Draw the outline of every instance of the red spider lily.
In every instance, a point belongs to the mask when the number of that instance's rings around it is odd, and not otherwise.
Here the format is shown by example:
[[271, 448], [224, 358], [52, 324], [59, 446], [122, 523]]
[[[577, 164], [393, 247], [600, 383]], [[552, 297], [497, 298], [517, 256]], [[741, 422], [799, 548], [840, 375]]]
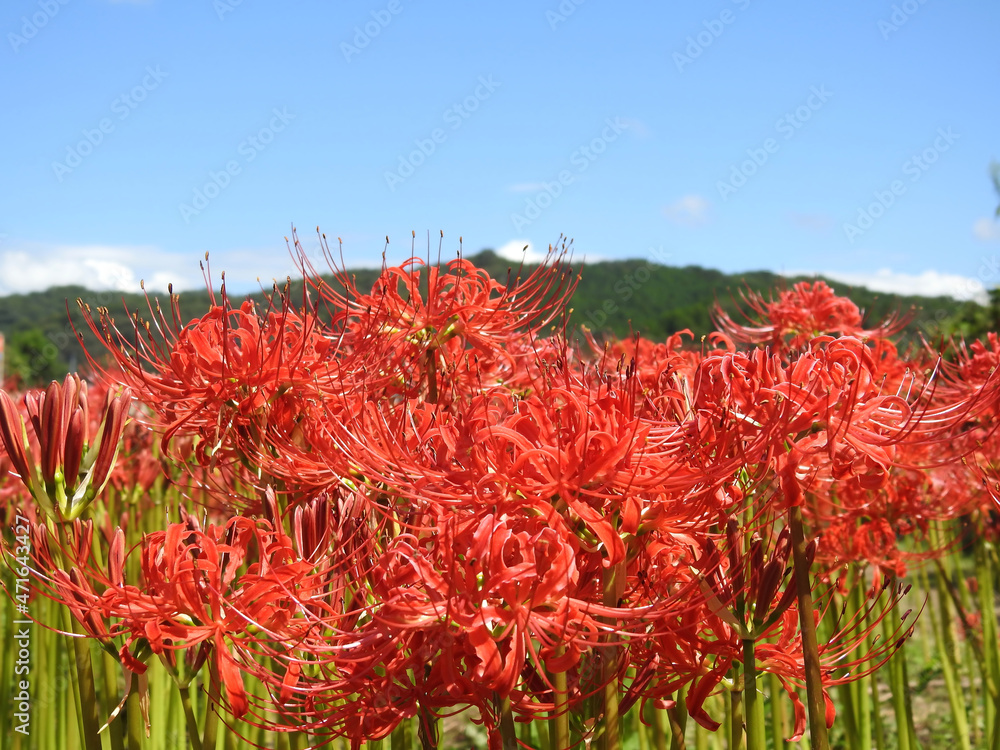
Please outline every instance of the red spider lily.
[[[710, 538], [703, 539], [700, 555], [694, 564], [698, 571], [703, 593], [714, 614], [733, 627], [743, 639], [755, 639], [773, 625], [795, 601], [795, 589], [785, 581], [791, 572], [789, 556], [791, 551], [790, 531], [783, 527], [771, 542], [768, 550], [761, 534], [755, 532], [747, 543], [742, 537], [747, 534], [733, 518], [726, 523], [726, 566], [715, 542]], [[816, 543], [813, 539], [807, 552], [810, 564], [815, 555]], [[784, 581], [784, 593], [777, 595]]]
[[[623, 711], [636, 700], [665, 700], [687, 685], [689, 711], [704, 726], [714, 725], [704, 703], [740, 660], [744, 641], [754, 641], [759, 669], [777, 674], [795, 701], [806, 671], [802, 630], [819, 617], [836, 620], [835, 593], [818, 593], [820, 604], [792, 612], [791, 532], [772, 517], [801, 510], [821, 569], [813, 588], [847, 558], [897, 572], [905, 562], [894, 536], [976, 505], [983, 497], [951, 462], [979, 440], [986, 463], [997, 405], [989, 345], [936, 376], [934, 361], [902, 355], [885, 337], [896, 323], [864, 331], [860, 310], [821, 283], [800, 285], [771, 302], [749, 298], [762, 320], [746, 329], [732, 324], [692, 349], [680, 334], [661, 345], [638, 337], [581, 355], [564, 330], [544, 339], [541, 327], [561, 322], [575, 280], [557, 263], [503, 283], [461, 259], [436, 267], [414, 259], [383, 271], [370, 293], [341, 272], [331, 284], [310, 273], [300, 308], [277, 290], [267, 311], [246, 303], [234, 309], [226, 296], [202, 318], [182, 326], [175, 304], [172, 324], [150, 303], [151, 326], [133, 317], [122, 334], [104, 310], [88, 323], [114, 348], [116, 379], [136, 390], [171, 459], [167, 479], [196, 501], [223, 493], [228, 501], [208, 504], [204, 528], [188, 517], [128, 548], [111, 515], [102, 517], [108, 566], [94, 564], [86, 526], [66, 528], [65, 552], [47, 566], [46, 593], [66, 603], [90, 635], [114, 646], [131, 669], [155, 652], [175, 673], [209, 663], [216, 691], [234, 714], [254, 725], [362, 740], [386, 737], [402, 719], [476, 706], [495, 743], [502, 711], [523, 718], [593, 707], [617, 688]], [[843, 679], [841, 660], [866, 671], [895, 645], [862, 653], [870, 623], [848, 619], [818, 649], [826, 689]], [[64, 442], [43, 455], [39, 476], [55, 476], [68, 454]], [[42, 429], [61, 413], [47, 397], [29, 407]], [[146, 456], [132, 464], [144, 487], [155, 477], [156, 459]], [[134, 430], [124, 440], [141, 455], [154, 433]], [[795, 544], [795, 573], [809, 574], [813, 560]], [[249, 696], [241, 674], [262, 682], [269, 699]], [[740, 351], [733, 339], [773, 345]], [[121, 523], [134, 530], [142, 502]], [[249, 504], [263, 519], [231, 514]], [[247, 500], [269, 482], [281, 488]]]
[[[421, 288], [421, 259], [412, 258], [401, 266], [385, 268], [369, 294], [360, 293], [346, 272], [336, 272], [336, 279], [343, 288], [342, 293], [313, 274], [312, 282], [322, 297], [332, 305], [339, 320], [349, 321], [353, 339], [374, 334], [387, 335], [397, 340], [425, 339], [428, 347], [433, 349], [454, 336], [460, 336], [472, 347], [487, 352], [496, 349], [496, 341], [516, 331], [535, 339], [533, 333], [559, 316], [575, 287], [572, 271], [561, 264], [568, 254], [568, 245], [550, 249], [546, 261], [522, 280], [520, 271], [505, 285], [491, 279], [487, 273], [461, 258], [448, 262], [443, 269], [426, 265], [425, 295]], [[308, 269], [308, 259], [293, 233], [295, 251]], [[328, 260], [333, 259], [322, 235], [321, 242]]]
[[[174, 524], [145, 538], [142, 551], [143, 590], [122, 586], [106, 590], [101, 606], [108, 615], [122, 619], [116, 630], [130, 633], [129, 641], [145, 638], [154, 654], [169, 649], [186, 648], [211, 638], [215, 648], [216, 667], [233, 714], [242, 717], [248, 707], [240, 666], [229, 647], [243, 653], [264, 632], [273, 640], [300, 638], [305, 623], [295, 617], [300, 608], [292, 592], [309, 589], [312, 566], [297, 557], [283, 534], [275, 534], [267, 524], [237, 517], [224, 526], [209, 526], [203, 533], [187, 524]], [[250, 562], [251, 547], [256, 547], [257, 562]]]
[[[685, 407], [689, 406], [689, 392], [682, 389], [671, 388], [681, 382], [689, 384], [693, 373], [703, 357], [702, 351], [684, 349], [684, 336], [691, 337], [692, 333], [686, 329], [668, 337], [667, 342], [659, 343], [638, 336], [628, 339], [613, 341], [601, 346], [588, 330], [584, 329], [585, 338], [592, 351], [597, 371], [605, 373], [613, 369], [619, 373], [627, 367], [631, 367], [648, 400], [661, 409], [660, 398], [673, 396], [685, 402]], [[674, 416], [682, 420], [687, 412], [686, 407]], [[713, 335], [712, 342], [717, 343], [720, 337]], [[732, 351], [731, 343], [727, 350]]]
[[[571, 270], [562, 264], [569, 247], [551, 248], [546, 263], [522, 279], [520, 272], [504, 285], [460, 257], [439, 268], [413, 258], [399, 266], [385, 268], [369, 293], [360, 292], [347, 272], [337, 271], [323, 236], [320, 241], [335, 273], [336, 286], [326, 283], [313, 269], [293, 232], [295, 253], [321, 299], [332, 307], [332, 325], [344, 347], [354, 352], [369, 354], [369, 391], [413, 397], [421, 394], [433, 403], [444, 397], [449, 401], [458, 394], [451, 392], [474, 383], [462, 375], [471, 371], [516, 371], [515, 353], [506, 351], [503, 344], [515, 336], [532, 342], [541, 328], [561, 316], [577, 282]], [[443, 383], [438, 380], [449, 372]]]
[[[106, 572], [90, 563], [90, 525], [78, 526], [66, 558], [75, 565], [68, 573], [59, 568], [51, 573], [51, 595], [64, 601], [91, 636], [106, 642], [124, 635], [119, 657], [130, 671], [143, 674], [147, 667], [135, 655], [142, 647], [172, 660], [172, 652], [200, 645], [209, 648], [230, 709], [235, 716], [243, 716], [250, 708], [241, 672], [254, 670], [254, 645], [264, 636], [276, 642], [299, 639], [309, 626], [301, 617], [301, 597], [307, 598], [314, 566], [298, 558], [284, 534], [274, 532], [266, 522], [237, 517], [223, 526], [210, 526], [202, 532], [191, 519], [145, 537], [140, 547], [127, 552], [120, 529], [110, 545]], [[142, 586], [129, 584], [123, 571], [131, 554], [141, 555]], [[53, 565], [43, 528], [36, 537], [36, 554], [43, 567]]]
[[[318, 687], [342, 697], [326, 710], [311, 702], [308, 710], [315, 713], [315, 728], [345, 734], [353, 738], [385, 736], [402, 718], [415, 712], [415, 700], [428, 709], [475, 704], [490, 727], [494, 725], [492, 702], [498, 697], [511, 699], [514, 710], [532, 713], [553, 707], [546, 673], [576, 670], [586, 652], [599, 645], [599, 633], [607, 628], [594, 618], [609, 611], [598, 604], [600, 593], [591, 580], [580, 580], [576, 570], [578, 546], [569, 530], [551, 527], [544, 517], [534, 514], [496, 516], [489, 514], [442, 526], [434, 534], [396, 536], [369, 575], [370, 612], [347, 633], [344, 617], [328, 620], [345, 634], [327, 638], [327, 649], [315, 643], [309, 650], [336, 667], [339, 683], [296, 675], [294, 691], [311, 697]], [[369, 697], [383, 689], [387, 700], [371, 702]], [[574, 687], [574, 702], [585, 697]]]
[[54, 382], [43, 392], [30, 390], [22, 399], [38, 453], [37, 459], [22, 415], [7, 392], [0, 391], [0, 436], [13, 466], [22, 482], [49, 517], [73, 521], [82, 515], [108, 482], [115, 463], [132, 396], [127, 388], [117, 395], [108, 390], [100, 423], [92, 437], [88, 411], [87, 387], [77, 375], [71, 373], [61, 384]]
[[30, 550], [34, 590], [58, 602], [65, 604], [70, 613], [81, 625], [87, 635], [99, 641], [106, 647], [110, 647], [111, 639], [108, 624], [97, 606], [100, 598], [102, 575], [95, 581], [89, 573], [93, 568], [94, 525], [91, 520], [78, 520], [58, 526], [59, 538], [54, 538], [47, 519], [32, 519], [29, 524], [31, 541]]
[[287, 291], [275, 291], [270, 300], [275, 307], [260, 314], [250, 300], [233, 310], [223, 284], [221, 304], [214, 305], [206, 315], [182, 327], [175, 295], [172, 299], [173, 324], [169, 324], [157, 305], [153, 317], [155, 329], [133, 315], [131, 336], [119, 330], [107, 310], [101, 309], [97, 320], [86, 305], [82, 305], [85, 319], [114, 357], [119, 372], [104, 371], [109, 379], [124, 382], [158, 416], [164, 450], [175, 435], [190, 434], [199, 436], [198, 457], [207, 464], [255, 453], [267, 426], [269, 412], [278, 401], [305, 398], [312, 392], [314, 363], [326, 356], [331, 342], [323, 336], [315, 313], [294, 311]]
[[863, 328], [863, 319], [859, 309], [849, 298], [837, 296], [824, 281], [796, 283], [792, 289], [781, 292], [776, 299], [766, 300], [758, 294], [747, 290], [740, 295], [751, 310], [743, 314], [747, 321], [746, 325], [736, 323], [718, 305], [712, 310], [717, 327], [736, 341], [755, 344], [766, 344], [776, 351], [800, 348], [815, 337], [827, 334], [873, 339], [887, 338], [900, 331], [908, 321], [905, 317], [891, 317], [870, 329]]
[[[734, 580], [725, 575], [714, 580], [719, 591], [712, 590], [697, 608], [683, 611], [656, 627], [666, 635], [651, 634], [647, 641], [634, 646], [633, 658], [641, 663], [648, 658], [660, 675], [646, 692], [647, 698], [668, 698], [687, 683], [686, 706], [692, 718], [714, 732], [720, 725], [705, 709], [705, 702], [742, 658], [742, 641], [750, 630], [736, 618], [737, 611], [726, 609], [720, 597], [730, 595], [735, 602]], [[848, 620], [833, 622], [832, 635], [819, 643], [827, 726], [831, 726], [834, 718], [832, 702], [826, 693], [833, 686], [858, 679], [878, 669], [895, 651], [911, 631], [906, 627], [890, 641], [879, 643], [878, 636], [869, 648], [866, 640], [903, 594], [903, 587], [886, 584], [870, 592], [866, 605]], [[779, 600], [766, 621], [757, 625], [753, 633], [758, 671], [776, 674], [795, 706], [795, 727], [790, 742], [799, 739], [805, 728], [805, 708], [797, 694], [805, 681], [805, 662], [797, 612]], [[816, 622], [835, 618], [830, 597], [826, 595], [826, 602], [813, 612]], [[718, 571], [726, 563], [717, 557]], [[794, 582], [788, 588], [794, 592]]]

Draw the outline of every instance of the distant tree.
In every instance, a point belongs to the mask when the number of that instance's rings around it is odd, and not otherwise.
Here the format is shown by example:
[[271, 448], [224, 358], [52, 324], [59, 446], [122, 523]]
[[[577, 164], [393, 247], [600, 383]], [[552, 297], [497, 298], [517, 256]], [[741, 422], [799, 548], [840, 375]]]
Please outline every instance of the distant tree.
[[6, 376], [19, 378], [23, 385], [42, 385], [54, 380], [60, 380], [67, 374], [68, 368], [59, 349], [46, 335], [41, 329], [31, 328], [14, 332], [6, 342]]
[[962, 338], [968, 341], [984, 337], [987, 333], [1000, 331], [1000, 286], [989, 290], [989, 302], [985, 306], [973, 301], [966, 302], [952, 315], [943, 320], [939, 330], [943, 335], [958, 338]]

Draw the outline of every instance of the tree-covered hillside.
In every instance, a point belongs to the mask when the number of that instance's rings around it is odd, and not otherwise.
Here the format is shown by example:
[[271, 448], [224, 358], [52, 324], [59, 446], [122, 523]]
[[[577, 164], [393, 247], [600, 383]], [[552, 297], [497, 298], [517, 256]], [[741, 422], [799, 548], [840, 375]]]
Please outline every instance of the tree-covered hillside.
[[[621, 336], [634, 332], [656, 340], [687, 327], [699, 336], [713, 330], [709, 310], [716, 301], [735, 315], [742, 291], [749, 289], [766, 294], [789, 286], [796, 281], [763, 271], [730, 275], [697, 266], [671, 267], [640, 260], [602, 261], [585, 265], [572, 303], [571, 326], [583, 325], [598, 334], [605, 332]], [[95, 354], [102, 350], [82, 320], [76, 301], [78, 297], [93, 308], [106, 307], [127, 327], [126, 307], [149, 318], [147, 299], [141, 295], [94, 291], [72, 285], [38, 292], [0, 297], [0, 330], [7, 336], [6, 371], [29, 383], [44, 383], [82, 365], [86, 361], [73, 329], [83, 333], [86, 347]], [[830, 282], [839, 294], [849, 295], [863, 310], [870, 323], [894, 313], [912, 311], [911, 335], [937, 336], [943, 331], [959, 330], [967, 335], [978, 335], [991, 317], [987, 308], [946, 298], [909, 297], [876, 293], [866, 289]], [[502, 282], [516, 265], [487, 249], [468, 259]], [[210, 305], [206, 289], [179, 293], [179, 307], [185, 321], [202, 315]], [[379, 271], [373, 269], [352, 270], [359, 289], [369, 289]], [[165, 298], [161, 304], [169, 316], [169, 303]], [[301, 281], [293, 291], [301, 295]], [[262, 293], [252, 297], [262, 302]], [[232, 301], [239, 305], [243, 296]]]

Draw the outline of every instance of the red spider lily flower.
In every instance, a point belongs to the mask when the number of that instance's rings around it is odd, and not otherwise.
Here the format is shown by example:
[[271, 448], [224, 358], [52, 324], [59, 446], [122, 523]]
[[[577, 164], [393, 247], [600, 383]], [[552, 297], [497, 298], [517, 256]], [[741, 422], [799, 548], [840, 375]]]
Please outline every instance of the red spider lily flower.
[[[428, 265], [421, 290], [421, 259], [412, 258], [401, 266], [385, 268], [369, 294], [360, 293], [346, 272], [336, 272], [336, 279], [344, 289], [343, 294], [314, 274], [311, 280], [322, 297], [331, 303], [339, 320], [349, 321], [355, 337], [376, 333], [389, 335], [399, 340], [425, 339], [428, 346], [433, 349], [452, 337], [460, 336], [473, 348], [491, 352], [507, 333], [517, 331], [535, 339], [533, 334], [561, 314], [576, 285], [572, 271], [562, 265], [570, 249], [565, 243], [560, 247], [550, 247], [546, 261], [524, 279], [519, 272], [504, 285], [490, 278], [487, 273], [461, 258], [448, 262], [443, 269]], [[293, 233], [295, 249], [305, 269], [311, 268], [305, 253]], [[333, 259], [322, 235], [320, 240], [329, 261]]]
[[[539, 393], [516, 398], [499, 386], [445, 411], [428, 404], [384, 401], [366, 404], [352, 424], [343, 429], [343, 451], [358, 474], [378, 490], [410, 504], [433, 508], [534, 507], [541, 514], [561, 513], [591, 551], [602, 550], [606, 565], [616, 564], [624, 555], [623, 535], [636, 533], [644, 523], [661, 524], [699, 516], [703, 511], [690, 495], [690, 488], [707, 484], [702, 465], [690, 466], [692, 432], [685, 426], [663, 424], [638, 417], [633, 385], [587, 384], [571, 380], [564, 385], [548, 385]], [[738, 460], [722, 461], [715, 457], [716, 471], [738, 468]]]
[[[665, 698], [687, 684], [686, 706], [692, 718], [711, 731], [718, 729], [720, 723], [707, 712], [705, 703], [742, 657], [742, 635], [731, 614], [725, 618], [718, 616], [719, 604], [713, 594], [697, 607], [679, 613], [656, 628], [669, 635], [653, 635], [632, 658], [643, 659], [650, 653], [656, 670], [662, 673], [647, 692], [646, 698]], [[881, 643], [877, 636], [870, 647], [866, 646], [869, 635], [889, 613], [904, 592], [901, 586], [886, 583], [869, 592], [867, 602], [860, 612], [843, 621], [836, 617], [829, 595], [813, 613], [815, 621], [833, 620], [830, 636], [820, 641], [819, 648], [827, 726], [832, 726], [834, 715], [833, 704], [826, 692], [832, 687], [859, 679], [881, 667], [909, 635], [912, 627], [900, 626], [892, 639]], [[805, 664], [797, 611], [793, 608], [784, 608], [779, 615], [755, 632], [755, 653], [758, 671], [776, 674], [796, 708], [793, 734], [789, 741], [795, 741], [803, 735], [806, 723], [805, 708], [797, 694], [805, 682]]]
[[[910, 613], [905, 613], [889, 639], [881, 641], [878, 636], [869, 640], [871, 634], [891, 612], [909, 589], [887, 577], [880, 585], [876, 583], [866, 594], [866, 603], [846, 620], [837, 617], [833, 623], [832, 634], [819, 644], [827, 727], [832, 726], [835, 714], [833, 704], [826, 692], [832, 687], [852, 682], [870, 674], [886, 663], [912, 634], [913, 625], [904, 623]], [[789, 741], [795, 741], [805, 732], [805, 708], [795, 694], [797, 687], [805, 683], [805, 672], [801, 638], [795, 635], [796, 613], [790, 609], [782, 616], [785, 621], [774, 642], [760, 644], [757, 651], [761, 670], [777, 675], [795, 704], [795, 732]], [[816, 622], [833, 616], [832, 597], [827, 600], [825, 608], [813, 611]]]
[[[362, 709], [354, 699], [316, 715], [317, 728], [339, 727], [340, 731], [359, 740], [358, 731], [376, 731], [375, 737], [389, 733], [402, 717], [412, 714], [416, 697], [424, 707], [444, 708], [468, 704], [478, 706], [484, 717], [490, 717], [495, 696], [511, 698], [517, 710], [530, 710], [531, 696], [518, 688], [526, 669], [536, 674], [570, 669], [585, 649], [597, 642], [599, 626], [592, 614], [592, 590], [587, 601], [575, 598], [589, 588], [589, 582], [578, 583], [573, 537], [564, 529], [556, 531], [537, 515], [497, 516], [490, 514], [441, 527], [434, 535], [396, 537], [369, 574], [371, 613], [348, 634], [328, 641], [345, 680], [339, 692], [365, 696], [385, 685], [390, 699], [364, 709], [364, 722], [350, 716]], [[330, 620], [343, 630], [344, 618]], [[298, 689], [307, 681], [299, 674]]]
[[[725, 564], [716, 542], [710, 538], [703, 539], [699, 557], [692, 565], [698, 572], [706, 602], [714, 614], [733, 627], [742, 638], [756, 640], [776, 622], [795, 601], [795, 588], [789, 577], [791, 572], [789, 556], [791, 551], [790, 531], [786, 526], [774, 535], [768, 527], [761, 530], [772, 536], [765, 547], [765, 538], [758, 531], [751, 534], [734, 519], [729, 519], [726, 525]], [[816, 554], [817, 542], [813, 539], [807, 549], [807, 560], [811, 564]], [[778, 594], [784, 583], [784, 592]]]
[[261, 314], [250, 299], [233, 310], [223, 284], [221, 304], [214, 304], [206, 315], [183, 326], [176, 296], [171, 295], [173, 324], [169, 324], [157, 305], [153, 317], [155, 328], [133, 315], [131, 336], [119, 330], [106, 309], [99, 310], [97, 320], [88, 307], [81, 304], [86, 322], [113, 355], [119, 372], [103, 371], [108, 380], [124, 382], [157, 416], [162, 433], [162, 446], [166, 451], [174, 435], [198, 435], [197, 456], [205, 465], [256, 454], [267, 426], [269, 412], [277, 401], [304, 398], [314, 391], [313, 367], [329, 348], [314, 310], [301, 313], [293, 308], [287, 291], [275, 290], [270, 302], [274, 307]]
[[336, 287], [323, 280], [313, 269], [293, 232], [295, 253], [316, 292], [333, 310], [332, 326], [342, 347], [366, 358], [368, 365], [368, 391], [411, 398], [422, 396], [432, 403], [450, 401], [476, 383], [464, 375], [481, 369], [511, 372], [517, 368], [513, 353], [505, 350], [503, 344], [514, 337], [533, 342], [541, 328], [561, 316], [577, 282], [572, 270], [562, 264], [569, 247], [551, 248], [547, 260], [523, 279], [520, 271], [504, 285], [461, 257], [437, 268], [413, 257], [402, 265], [384, 268], [369, 294], [358, 290], [352, 277], [336, 268], [323, 236], [319, 239], [335, 273]]
[[[561, 322], [574, 282], [571, 272], [554, 263], [503, 283], [461, 259], [435, 268], [414, 259], [384, 271], [368, 293], [341, 272], [332, 284], [310, 275], [300, 308], [276, 291], [267, 310], [223, 299], [204, 316], [183, 326], [174, 303], [172, 324], [150, 304], [151, 325], [133, 318], [121, 334], [105, 311], [88, 322], [114, 350], [118, 380], [136, 391], [174, 460], [168, 479], [201, 498], [211, 490], [234, 498], [201, 527], [192, 517], [147, 536], [131, 550], [109, 519], [103, 541], [108, 560], [95, 564], [89, 526], [66, 525], [64, 564], [50, 565], [45, 592], [66, 604], [92, 637], [121, 644], [120, 659], [138, 672], [151, 651], [173, 670], [209, 663], [214, 687], [231, 712], [258, 725], [361, 740], [386, 737], [402, 718], [475, 706], [495, 741], [501, 699], [521, 718], [581, 706], [603, 688], [617, 683], [624, 708], [639, 700], [664, 700], [686, 685], [691, 716], [711, 727], [705, 701], [741, 658], [741, 641], [753, 637], [761, 670], [775, 673], [796, 700], [806, 670], [789, 577], [790, 533], [770, 518], [788, 506], [801, 507], [825, 576], [847, 557], [893, 571], [904, 563], [893, 536], [983, 500], [960, 470], [918, 471], [922, 463], [947, 463], [975, 440], [991, 452], [989, 421], [997, 414], [988, 346], [963, 363], [979, 380], [964, 390], [949, 367], [940, 389], [924, 360], [905, 359], [885, 337], [894, 325], [864, 331], [861, 312], [823, 284], [801, 285], [769, 302], [750, 300], [762, 319], [749, 331], [734, 324], [688, 351], [680, 334], [660, 345], [638, 337], [581, 355], [565, 331], [542, 339], [541, 326]], [[14, 402], [0, 398], [0, 429], [16, 470], [40, 488], [87, 458], [74, 439], [34, 445]], [[833, 623], [836, 636], [819, 645], [826, 688], [844, 679], [842, 662], [868, 670], [895, 646], [860, 654], [870, 625], [859, 619]], [[89, 435], [87, 413], [70, 385], [25, 401], [31, 433]], [[837, 620], [834, 593], [803, 615]], [[157, 466], [149, 455], [130, 464], [144, 486]], [[144, 451], [152, 432], [127, 433], [125, 450]], [[239, 495], [270, 483], [283, 489], [249, 501]], [[243, 674], [264, 683], [269, 699], [250, 695]], [[228, 515], [248, 503], [264, 518]], [[773, 344], [740, 352], [733, 339]], [[46, 535], [38, 554], [56, 553]], [[729, 521], [745, 509], [753, 522]]]
[[[146, 536], [140, 546], [126, 551], [123, 534], [118, 530], [108, 552], [107, 570], [93, 566], [88, 542], [91, 526], [74, 526], [67, 558], [76, 565], [68, 573], [58, 568], [53, 574], [49, 595], [63, 600], [91, 636], [106, 642], [122, 634], [126, 638], [118, 654], [123, 664], [136, 673], [143, 674], [147, 666], [132, 653], [142, 647], [164, 656], [202, 644], [212, 650], [215, 670], [230, 710], [237, 716], [245, 715], [250, 706], [241, 673], [254, 671], [254, 645], [264, 637], [274, 642], [299, 639], [308, 625], [296, 615], [301, 611], [300, 598], [309, 598], [313, 566], [298, 559], [286, 535], [274, 533], [266, 522], [237, 517], [224, 526], [210, 526], [202, 532], [191, 519]], [[127, 583], [124, 573], [127, 560], [133, 553], [141, 556], [142, 587]], [[37, 539], [36, 556], [52, 558], [43, 527]]]
[[717, 327], [738, 342], [757, 344], [766, 344], [776, 351], [785, 351], [802, 347], [815, 337], [828, 334], [874, 339], [888, 338], [897, 333], [907, 324], [909, 318], [897, 316], [890, 317], [873, 328], [865, 329], [861, 312], [851, 300], [837, 295], [824, 281], [796, 283], [792, 289], [781, 292], [776, 299], [766, 300], [758, 294], [747, 290], [740, 295], [751, 310], [743, 313], [748, 323], [738, 324], [718, 305], [712, 310]]
[[108, 482], [116, 460], [131, 401], [131, 393], [126, 389], [116, 395], [108, 390], [100, 422], [94, 435], [89, 438], [91, 427], [88, 417], [87, 387], [77, 375], [69, 374], [61, 385], [53, 381], [44, 392], [32, 391], [24, 395], [23, 402], [39, 455], [36, 459], [24, 420], [13, 401], [5, 392], [0, 391], [0, 438], [22, 482], [47, 515], [62, 520], [73, 520], [81, 516]]
[[89, 574], [92, 566], [94, 544], [93, 521], [78, 520], [60, 525], [58, 540], [54, 539], [45, 519], [34, 518], [28, 522], [31, 541], [30, 548], [31, 564], [23, 563], [33, 577], [32, 590], [66, 606], [72, 617], [78, 621], [89, 636], [109, 647], [111, 640], [108, 624], [99, 607], [103, 577], [99, 575], [96, 583]]

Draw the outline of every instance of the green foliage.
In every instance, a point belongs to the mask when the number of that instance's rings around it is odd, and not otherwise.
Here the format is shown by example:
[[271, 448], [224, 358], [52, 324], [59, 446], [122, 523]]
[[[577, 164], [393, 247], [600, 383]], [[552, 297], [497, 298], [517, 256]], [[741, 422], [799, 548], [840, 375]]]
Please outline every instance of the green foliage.
[[989, 302], [986, 306], [970, 301], [961, 304], [955, 312], [942, 320], [939, 329], [940, 335], [946, 337], [961, 338], [969, 341], [983, 337], [990, 331], [1000, 331], [1000, 286], [989, 291]]
[[[579, 285], [571, 303], [570, 326], [584, 325], [598, 335], [612, 333], [622, 337], [634, 332], [657, 341], [687, 327], [698, 337], [713, 330], [709, 309], [717, 301], [739, 321], [740, 293], [748, 289], [770, 296], [773, 290], [787, 288], [797, 281], [763, 271], [729, 275], [697, 266], [671, 267], [636, 259], [594, 263], [583, 266]], [[19, 374], [26, 384], [42, 384], [86, 364], [86, 355], [78, 340], [79, 333], [88, 352], [100, 358], [103, 349], [86, 327], [75, 300], [79, 298], [93, 308], [107, 307], [127, 332], [131, 327], [125, 308], [151, 321], [157, 303], [137, 294], [92, 291], [76, 285], [0, 298], [0, 328], [7, 336], [7, 372]], [[997, 307], [990, 316], [987, 308], [944, 297], [932, 298], [879, 294], [866, 289], [829, 282], [840, 294], [847, 295], [864, 310], [866, 322], [874, 323], [893, 313], [911, 313], [910, 335], [936, 336], [947, 329], [969, 334], [997, 326]], [[468, 259], [502, 283], [517, 276], [519, 265], [486, 250]], [[207, 312], [210, 302], [206, 289], [180, 293], [179, 303], [184, 323]], [[359, 289], [369, 289], [377, 276], [376, 269], [351, 270]], [[303, 299], [302, 281], [291, 284], [292, 299]], [[250, 295], [266, 308], [263, 293]], [[162, 303], [168, 322], [171, 318], [167, 300]], [[232, 303], [237, 306], [245, 298], [237, 296]], [[525, 266], [522, 275], [533, 267]]]
[[39, 384], [62, 379], [69, 370], [60, 350], [53, 344], [43, 331], [37, 328], [28, 328], [13, 333], [6, 342], [5, 351], [5, 376], [14, 378], [19, 382], [26, 384]]

